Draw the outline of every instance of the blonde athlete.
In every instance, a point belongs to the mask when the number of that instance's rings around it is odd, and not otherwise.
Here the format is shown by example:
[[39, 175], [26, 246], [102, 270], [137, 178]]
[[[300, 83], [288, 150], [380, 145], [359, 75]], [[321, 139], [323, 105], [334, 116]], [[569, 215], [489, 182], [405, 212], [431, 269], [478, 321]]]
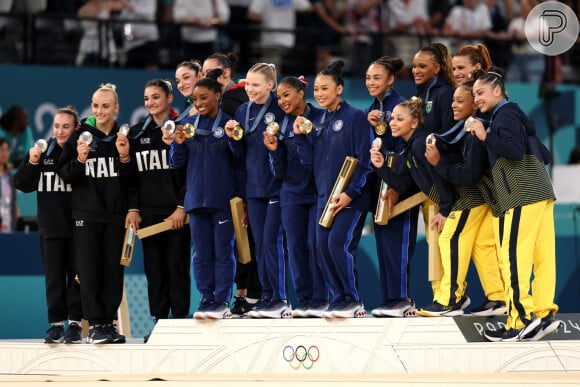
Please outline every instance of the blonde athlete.
[[[536, 137], [534, 125], [517, 105], [507, 101], [502, 70], [493, 68], [488, 72], [480, 75], [474, 85], [475, 102], [482, 113], [491, 113], [491, 121], [487, 131], [478, 120], [471, 125], [471, 133], [486, 145], [492, 171], [493, 181], [498, 193], [498, 199], [503, 215], [499, 222], [501, 239], [500, 256], [500, 268], [506, 288], [505, 300], [508, 306], [508, 318], [504, 329], [495, 331], [487, 330], [483, 334], [489, 341], [501, 341], [538, 340], [558, 329], [561, 323], [556, 317], [558, 307], [554, 302], [556, 280], [554, 212], [555, 195], [545, 166], [550, 160], [550, 154]], [[534, 277], [529, 288], [532, 271]]]

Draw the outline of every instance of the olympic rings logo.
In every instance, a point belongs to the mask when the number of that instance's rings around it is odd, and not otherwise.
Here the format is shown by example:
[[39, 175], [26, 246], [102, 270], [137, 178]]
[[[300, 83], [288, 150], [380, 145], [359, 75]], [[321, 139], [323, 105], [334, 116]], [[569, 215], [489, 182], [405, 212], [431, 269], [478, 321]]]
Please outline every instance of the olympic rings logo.
[[318, 346], [312, 345], [306, 349], [306, 346], [300, 345], [295, 348], [290, 345], [286, 345], [282, 351], [282, 356], [285, 361], [289, 363], [290, 367], [295, 370], [299, 369], [301, 366], [305, 369], [310, 369], [313, 367], [314, 363], [318, 361], [320, 357], [320, 352]]

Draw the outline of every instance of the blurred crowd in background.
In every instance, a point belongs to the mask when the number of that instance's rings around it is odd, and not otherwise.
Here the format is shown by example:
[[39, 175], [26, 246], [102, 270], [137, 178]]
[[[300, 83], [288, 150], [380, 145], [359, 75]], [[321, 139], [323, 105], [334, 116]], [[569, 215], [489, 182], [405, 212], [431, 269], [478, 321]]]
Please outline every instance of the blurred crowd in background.
[[[348, 76], [364, 76], [364, 68], [370, 59], [385, 55], [401, 57], [409, 69], [413, 53], [430, 41], [442, 41], [454, 52], [456, 48], [469, 43], [484, 42], [490, 50], [494, 64], [507, 69], [507, 82], [538, 82], [540, 77], [554, 83], [578, 81], [577, 69], [580, 59], [578, 45], [559, 57], [546, 57], [534, 51], [525, 40], [524, 20], [538, 0], [178, 0], [0, 0], [0, 63], [157, 69], [174, 68], [176, 63], [186, 59], [203, 59], [213, 52], [236, 52], [240, 59], [238, 71], [243, 74], [253, 63], [263, 61], [276, 64], [287, 74], [314, 74], [338, 57], [346, 62]], [[568, 5], [577, 13], [578, 2], [567, 1]]]

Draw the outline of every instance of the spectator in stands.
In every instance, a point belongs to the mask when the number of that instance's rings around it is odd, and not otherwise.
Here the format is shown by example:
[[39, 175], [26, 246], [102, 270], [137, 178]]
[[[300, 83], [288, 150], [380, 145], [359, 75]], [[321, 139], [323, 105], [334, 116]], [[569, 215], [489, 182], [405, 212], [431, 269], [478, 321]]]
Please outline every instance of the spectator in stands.
[[346, 9], [340, 1], [336, 0], [313, 0], [312, 3], [314, 7], [315, 17], [313, 25], [316, 35], [316, 58], [315, 69], [317, 73], [328, 67], [332, 61], [332, 51], [336, 44], [340, 39], [342, 35], [348, 35], [348, 30], [343, 22], [344, 17], [346, 13]]
[[[129, 20], [123, 26], [123, 42], [125, 53], [125, 66], [132, 68], [144, 68], [148, 70], [158, 70], [160, 63], [159, 53], [160, 49], [159, 42], [159, 30], [155, 22], [157, 10], [157, 0], [126, 0], [126, 6], [122, 11], [120, 15], [120, 20]], [[149, 21], [144, 24], [140, 21]], [[134, 19], [136, 22], [129, 22]]]
[[29, 125], [28, 114], [24, 108], [14, 104], [0, 119], [0, 138], [5, 138], [10, 149], [10, 154], [9, 165], [12, 167], [17, 167], [24, 158], [33, 143], [33, 137], [32, 130]]
[[453, 53], [457, 48], [466, 44], [473, 44], [481, 41], [492, 27], [491, 21], [488, 9], [484, 3], [479, 0], [463, 0], [463, 4], [453, 7], [446, 19], [443, 31], [444, 35], [452, 37], [452, 45], [448, 45]]
[[16, 221], [19, 216], [19, 212], [16, 201], [16, 190], [14, 186], [12, 174], [10, 173], [9, 166], [10, 151], [8, 143], [6, 139], [0, 138], [0, 233], [8, 233], [16, 230]]
[[[539, 2], [536, 0], [520, 0], [520, 4], [522, 12], [520, 16], [514, 18], [508, 26], [508, 35], [512, 40], [512, 60], [510, 65], [507, 70], [506, 76], [507, 82], [527, 82], [540, 85], [545, 69], [545, 59], [543, 54], [535, 50], [526, 39], [525, 27], [526, 19], [534, 6]], [[529, 27], [538, 26], [539, 29], [540, 21], [536, 23], [528, 23]]]
[[[494, 65], [503, 68], [507, 68], [511, 59], [511, 42], [506, 39], [508, 25], [510, 21], [501, 10], [499, 4], [502, 1], [494, 0], [483, 0], [488, 9], [492, 25], [485, 38], [484, 42], [491, 54]], [[510, 0], [505, 3], [510, 5]]]
[[230, 47], [230, 51], [235, 52], [239, 58], [239, 71], [245, 73], [251, 65], [252, 43], [258, 41], [257, 34], [257, 26], [256, 22], [248, 18], [248, 9], [252, 0], [227, 0], [230, 10], [230, 21], [228, 25], [228, 31]]
[[173, 11], [174, 21], [183, 24], [181, 28], [182, 47], [181, 60], [186, 60], [192, 57], [201, 58], [205, 58], [214, 52], [215, 48], [215, 44], [218, 38], [218, 27], [227, 24], [230, 18], [230, 10], [226, 0], [176, 0], [174, 6]]
[[350, 59], [350, 68], [352, 76], [363, 77], [366, 75], [367, 66], [373, 59], [381, 56], [382, 28], [380, 17], [380, 7], [383, 1], [381, 0], [347, 0], [347, 8], [346, 25], [351, 34], [350, 38], [352, 43], [351, 51], [352, 55]]
[[[307, 0], [285, 0], [281, 1], [263, 0], [252, 0], [248, 10], [248, 18], [261, 23], [262, 28], [261, 43], [262, 53], [260, 61], [262, 62], [275, 64], [277, 69], [281, 69], [283, 65], [283, 56], [295, 43], [295, 36], [294, 32], [296, 25], [296, 11], [313, 11], [312, 4]], [[274, 32], [271, 30], [290, 30], [293, 32]]]
[[388, 3], [388, 16], [389, 38], [394, 48], [394, 56], [400, 57], [409, 69], [413, 61], [414, 55], [422, 46], [421, 38], [426, 34], [431, 34], [431, 27], [428, 21], [428, 9], [426, 0], [390, 0]]
[[[120, 12], [127, 4], [124, 0], [86, 0], [84, 4], [80, 7], [77, 13], [80, 18], [86, 19], [81, 22], [84, 32], [80, 42], [76, 62], [76, 66], [97, 66], [102, 64], [113, 65], [118, 64], [118, 52], [114, 39], [112, 27], [110, 23], [106, 23], [114, 13]], [[90, 19], [99, 19], [98, 21]]]
[[432, 0], [428, 2], [428, 9], [429, 21], [430, 30], [432, 35], [439, 35], [443, 29], [445, 22], [451, 8], [449, 0]]

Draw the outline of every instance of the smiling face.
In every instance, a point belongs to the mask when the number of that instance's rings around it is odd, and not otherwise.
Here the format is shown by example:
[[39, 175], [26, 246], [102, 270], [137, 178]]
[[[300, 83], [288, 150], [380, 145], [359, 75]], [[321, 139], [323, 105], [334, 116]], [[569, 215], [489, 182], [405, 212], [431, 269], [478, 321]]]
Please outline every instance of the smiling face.
[[315, 80], [314, 87], [314, 97], [318, 103], [322, 108], [326, 108], [330, 111], [333, 111], [337, 108], [341, 101], [341, 95], [343, 90], [343, 86], [336, 83], [332, 76], [328, 75], [318, 75]]
[[504, 98], [501, 88], [498, 84], [493, 88], [491, 83], [486, 83], [478, 79], [474, 84], [473, 90], [474, 96], [474, 101], [479, 110], [484, 113], [493, 111], [494, 107]]
[[60, 147], [64, 146], [75, 129], [75, 117], [71, 114], [62, 112], [55, 114], [53, 122], [53, 134], [55, 138], [57, 143]]
[[304, 91], [295, 88], [286, 83], [280, 83], [277, 89], [277, 94], [278, 104], [283, 111], [287, 114], [297, 116], [303, 114], [306, 104], [304, 98]]
[[460, 86], [455, 91], [453, 97], [452, 107], [454, 120], [464, 120], [473, 115], [474, 115], [477, 110], [477, 107], [474, 102], [474, 98], [470, 90]]
[[368, 67], [366, 75], [366, 81], [365, 83], [370, 95], [373, 97], [380, 99], [387, 92], [392, 88], [395, 78], [382, 64], [373, 63]]
[[207, 116], [214, 117], [217, 115], [219, 108], [219, 104], [220, 94], [215, 92], [204, 86], [196, 86], [193, 91], [192, 97], [195, 107], [202, 116]]
[[114, 93], [105, 89], [101, 89], [96, 91], [93, 95], [91, 106], [92, 112], [96, 120], [96, 124], [97, 128], [107, 131], [111, 129], [114, 123], [119, 110], [119, 106]]
[[194, 70], [186, 66], [181, 66], [176, 70], [175, 75], [177, 88], [181, 94], [185, 97], [191, 97], [195, 85], [199, 78], [199, 74]]
[[404, 141], [408, 141], [414, 131], [417, 127], [419, 122], [417, 118], [413, 117], [410, 112], [409, 108], [399, 105], [397, 105], [393, 110], [390, 123], [391, 132], [393, 137], [401, 137]]
[[430, 52], [424, 51], [419, 51], [415, 56], [413, 60], [412, 72], [415, 83], [417, 86], [427, 84], [434, 80], [437, 76], [441, 70], [441, 65], [434, 60], [433, 56]]
[[252, 102], [260, 104], [264, 104], [267, 100], [268, 96], [274, 85], [274, 82], [271, 80], [267, 80], [265, 76], [261, 73], [257, 72], [248, 72], [246, 78], [245, 90], [248, 96], [250, 102]]
[[147, 110], [153, 117], [157, 117], [164, 118], [168, 116], [170, 110], [170, 106], [173, 99], [172, 94], [168, 94], [161, 88], [157, 86], [149, 86], [145, 88], [144, 95], [144, 105]]
[[454, 56], [452, 59], [453, 74], [455, 78], [457, 85], [459, 85], [469, 80], [469, 76], [471, 72], [482, 67], [479, 63], [475, 64], [476, 65], [472, 64], [468, 56]]

